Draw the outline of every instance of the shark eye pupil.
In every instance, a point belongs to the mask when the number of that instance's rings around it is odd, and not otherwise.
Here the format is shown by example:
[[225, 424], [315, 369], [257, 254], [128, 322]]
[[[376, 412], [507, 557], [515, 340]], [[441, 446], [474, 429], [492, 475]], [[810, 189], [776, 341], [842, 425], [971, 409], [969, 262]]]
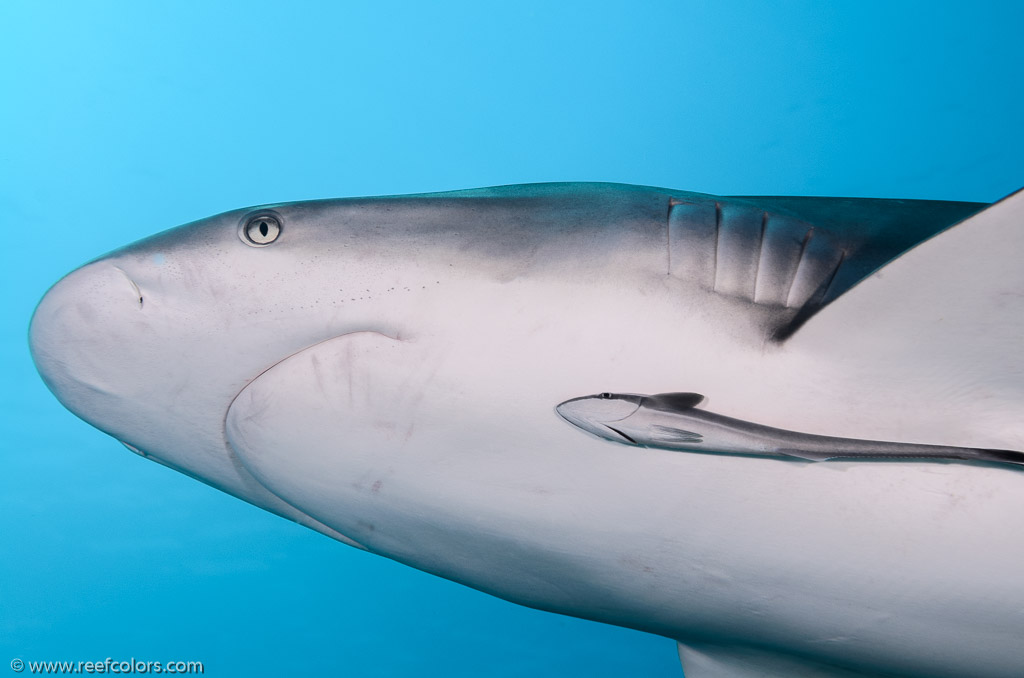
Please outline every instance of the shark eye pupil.
[[241, 239], [248, 245], [259, 247], [266, 246], [273, 242], [279, 237], [281, 230], [280, 222], [276, 216], [268, 214], [260, 214], [247, 219], [240, 232]]

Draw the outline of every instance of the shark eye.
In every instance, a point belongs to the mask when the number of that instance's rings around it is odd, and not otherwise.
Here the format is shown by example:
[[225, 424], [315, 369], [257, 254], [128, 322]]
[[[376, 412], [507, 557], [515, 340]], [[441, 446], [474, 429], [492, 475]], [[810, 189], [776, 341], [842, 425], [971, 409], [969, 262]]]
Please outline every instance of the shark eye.
[[610, 399], [612, 398], [612, 394], [608, 392], [604, 392], [599, 395], [599, 398], [604, 399]]
[[280, 221], [274, 214], [262, 213], [251, 217], [245, 222], [240, 230], [241, 239], [248, 245], [259, 247], [269, 245], [279, 237], [281, 230]]

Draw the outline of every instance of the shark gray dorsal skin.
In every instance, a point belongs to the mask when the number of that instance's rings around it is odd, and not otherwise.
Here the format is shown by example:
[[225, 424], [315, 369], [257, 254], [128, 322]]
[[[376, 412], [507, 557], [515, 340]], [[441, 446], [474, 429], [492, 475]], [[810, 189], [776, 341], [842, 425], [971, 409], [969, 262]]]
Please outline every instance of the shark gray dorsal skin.
[[1013, 518], [1024, 514], [1020, 475], [993, 464], [866, 463], [787, 464], [771, 458], [701, 454], [632, 454], [564, 424], [551, 407], [574, 394], [632, 390], [663, 394], [679, 384], [714, 397], [714, 413], [786, 431], [854, 439], [1006, 450], [1024, 449], [1024, 266], [1024, 196], [1018, 193], [992, 206], [960, 203], [812, 198], [725, 198], [673, 190], [608, 184], [558, 184], [504, 187], [428, 195], [288, 203], [232, 211], [160, 233], [92, 261], [55, 284], [38, 306], [29, 331], [32, 352], [43, 380], [69, 410], [140, 454], [333, 538], [524, 605], [651, 632], [677, 640], [687, 678], [722, 676], [1008, 678], [1024, 667], [1024, 533]]
[[555, 408], [561, 417], [582, 430], [610, 441], [666, 450], [779, 457], [811, 461], [905, 459], [1004, 463], [1019, 467], [1024, 465], [1024, 452], [841, 438], [780, 429], [717, 414], [696, 408], [705, 398], [696, 393], [670, 393], [650, 395], [604, 393], [570, 399]]

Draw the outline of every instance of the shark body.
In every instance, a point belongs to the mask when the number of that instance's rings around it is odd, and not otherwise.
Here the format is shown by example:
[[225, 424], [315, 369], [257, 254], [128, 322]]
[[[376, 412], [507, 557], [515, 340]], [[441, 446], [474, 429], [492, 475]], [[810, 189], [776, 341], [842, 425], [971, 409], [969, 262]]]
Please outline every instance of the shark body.
[[807, 198], [730, 198], [602, 183], [505, 187], [434, 195], [292, 203], [234, 211], [159, 234], [102, 257], [70, 274], [46, 293], [29, 330], [33, 355], [46, 384], [72, 412], [147, 457], [329, 536], [524, 605], [648, 631], [677, 640], [687, 677], [790, 675], [1008, 678], [1024, 667], [1024, 533], [1014, 522], [1024, 511], [1021, 475], [993, 465], [886, 463], [783, 464], [763, 458], [622, 449], [567, 427], [551, 409], [571, 397], [600, 391], [664, 393], [683, 385], [710, 394], [721, 415], [813, 435], [980, 449], [1022, 450], [1024, 283], [1021, 193], [995, 205]]

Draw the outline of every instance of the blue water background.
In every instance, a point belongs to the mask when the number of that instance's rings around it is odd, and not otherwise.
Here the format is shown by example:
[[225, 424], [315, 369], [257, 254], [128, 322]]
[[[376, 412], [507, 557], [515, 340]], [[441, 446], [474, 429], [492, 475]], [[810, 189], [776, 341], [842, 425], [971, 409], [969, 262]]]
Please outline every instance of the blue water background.
[[260, 203], [340, 196], [418, 192], [523, 182], [582, 180], [618, 181], [724, 194], [792, 194], [994, 200], [1024, 185], [1022, 2], [397, 3], [393, 2], [62, 2], [6, 0], [0, 4], [0, 246], [3, 313], [0, 317], [0, 673], [9, 659], [201, 659], [210, 676], [681, 676], [673, 642], [635, 632], [528, 610], [333, 542], [136, 456], [66, 412], [44, 388], [29, 360], [25, 337], [30, 312], [49, 284], [89, 258], [156, 231], [232, 208]]

